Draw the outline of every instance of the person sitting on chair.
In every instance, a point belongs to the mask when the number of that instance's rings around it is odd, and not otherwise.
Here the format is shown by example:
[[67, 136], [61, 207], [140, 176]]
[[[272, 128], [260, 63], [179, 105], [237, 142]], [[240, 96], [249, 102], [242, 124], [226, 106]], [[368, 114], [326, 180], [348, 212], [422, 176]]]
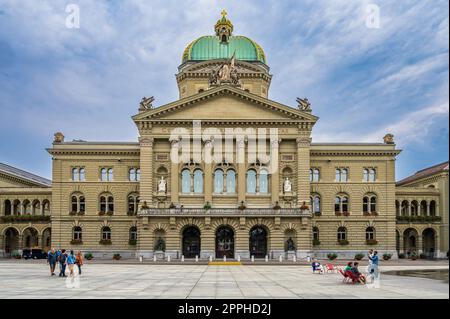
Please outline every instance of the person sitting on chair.
[[366, 279], [364, 275], [359, 272], [358, 267], [359, 263], [358, 262], [354, 262], [352, 267], [351, 270], [361, 284], [365, 284], [366, 283]]

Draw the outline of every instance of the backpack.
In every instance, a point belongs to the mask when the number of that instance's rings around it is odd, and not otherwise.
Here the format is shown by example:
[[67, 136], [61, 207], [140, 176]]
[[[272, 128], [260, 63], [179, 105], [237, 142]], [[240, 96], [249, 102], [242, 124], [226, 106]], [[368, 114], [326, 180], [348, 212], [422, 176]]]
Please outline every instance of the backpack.
[[64, 252], [64, 255], [62, 252], [58, 258], [59, 261], [63, 263], [66, 261], [67, 256]]

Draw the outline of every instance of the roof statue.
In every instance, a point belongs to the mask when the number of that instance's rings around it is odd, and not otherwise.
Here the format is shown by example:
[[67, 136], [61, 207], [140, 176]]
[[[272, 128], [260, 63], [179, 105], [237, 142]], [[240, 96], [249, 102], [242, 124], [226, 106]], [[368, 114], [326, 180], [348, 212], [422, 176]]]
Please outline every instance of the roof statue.
[[217, 68], [212, 70], [209, 81], [210, 86], [214, 86], [226, 83], [229, 84], [240, 87], [241, 85], [238, 74], [236, 63], [235, 52], [230, 60], [222, 64]]
[[296, 100], [298, 103], [298, 108], [303, 111], [311, 112], [311, 104], [308, 99], [308, 98], [304, 97], [306, 98], [300, 99], [302, 98], [297, 98]]
[[153, 108], [152, 103], [155, 100], [153, 96], [148, 98], [147, 97], [143, 97], [140, 103], [139, 111], [141, 112], [146, 110], [151, 109]]

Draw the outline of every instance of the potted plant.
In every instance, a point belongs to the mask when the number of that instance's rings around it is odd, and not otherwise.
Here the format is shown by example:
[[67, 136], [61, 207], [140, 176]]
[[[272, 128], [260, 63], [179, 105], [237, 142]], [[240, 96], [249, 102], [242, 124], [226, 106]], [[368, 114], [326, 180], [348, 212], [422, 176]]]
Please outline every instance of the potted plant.
[[72, 239], [70, 243], [73, 245], [80, 245], [82, 244], [82, 240], [80, 239]]
[[405, 254], [403, 253], [399, 253], [398, 256], [399, 259], [404, 259], [405, 258]]
[[410, 257], [410, 259], [414, 261], [415, 259], [416, 261], [418, 257], [416, 253], [416, 252], [413, 252]]
[[94, 258], [92, 254], [92, 253], [89, 252], [85, 254], [84, 257], [86, 260], [92, 260]]
[[349, 243], [349, 241], [345, 239], [340, 239], [342, 240], [338, 240], [339, 245], [348, 245]]
[[246, 208], [244, 201], [241, 201], [241, 203], [239, 207], [237, 208], [240, 210], [245, 210]]
[[367, 239], [366, 242], [367, 245], [375, 245], [379, 242], [377, 240], [373, 239]]
[[363, 215], [366, 216], [370, 216], [371, 215], [370, 212], [363, 212]]
[[359, 253], [355, 255], [354, 258], [355, 260], [359, 260], [358, 261], [363, 259], [364, 258], [364, 254], [360, 253]]
[[320, 241], [317, 239], [313, 239], [313, 245], [316, 246], [320, 245]]
[[335, 211], [335, 215], [337, 216], [341, 216], [343, 214], [341, 212], [337, 211]]
[[392, 255], [393, 254], [385, 253], [383, 255], [383, 260], [385, 260], [386, 261], [391, 259]]
[[19, 252], [18, 251], [14, 251], [11, 256], [16, 259], [21, 259], [21, 256]]
[[110, 239], [101, 239], [99, 242], [99, 244], [106, 245], [110, 245], [112, 243]]
[[276, 201], [274, 206], [273, 209], [276, 210], [280, 210], [281, 208], [281, 206], [280, 206], [278, 201]]
[[172, 201], [169, 206], [169, 209], [175, 209], [176, 207], [176, 206]]
[[210, 210], [211, 209], [211, 205], [208, 200], [204, 205], [203, 208], [205, 210]]
[[300, 210], [309, 210], [309, 206], [307, 205], [305, 201], [303, 201], [302, 206], [301, 204]]
[[337, 258], [338, 257], [336, 253], [329, 253], [328, 252], [327, 257], [329, 260], [333, 260]]
[[118, 253], [116, 253], [113, 255], [113, 259], [116, 260], [120, 260], [121, 259], [121, 255]]
[[107, 216], [111, 216], [115, 213], [113, 211], [109, 211], [105, 214], [109, 215]]
[[149, 209], [149, 207], [146, 201], [144, 201], [141, 207], [143, 209]]
[[378, 216], [378, 214], [379, 213], [375, 212], [370, 213], [374, 216]]
[[348, 216], [351, 214], [347, 211], [345, 211], [344, 213], [343, 211], [343, 216]]
[[419, 256], [420, 259], [427, 259], [427, 255], [425, 253], [421, 253]]
[[85, 211], [81, 211], [76, 214], [78, 215], [85, 215]]
[[105, 212], [103, 211], [99, 211], [98, 214], [100, 216], [104, 216], [105, 214]]
[[135, 239], [129, 239], [129, 245], [133, 245], [133, 246], [137, 244], [137, 240]]
[[77, 214], [77, 212], [75, 211], [70, 211], [69, 214], [70, 215], [72, 216]]

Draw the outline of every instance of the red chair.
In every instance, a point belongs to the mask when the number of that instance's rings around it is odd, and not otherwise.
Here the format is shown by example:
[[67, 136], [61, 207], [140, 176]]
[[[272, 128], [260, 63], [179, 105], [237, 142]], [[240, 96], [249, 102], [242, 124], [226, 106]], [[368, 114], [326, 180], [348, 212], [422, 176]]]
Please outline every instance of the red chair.
[[350, 281], [351, 279], [342, 269], [338, 269], [339, 273], [343, 276], [343, 282], [346, 283]]
[[345, 276], [346, 275], [349, 277], [353, 284], [358, 283], [359, 283], [359, 279], [358, 278], [352, 271], [349, 270], [345, 272]]
[[335, 273], [336, 271], [336, 269], [333, 264], [326, 264], [326, 269], [328, 274], [330, 272]]

